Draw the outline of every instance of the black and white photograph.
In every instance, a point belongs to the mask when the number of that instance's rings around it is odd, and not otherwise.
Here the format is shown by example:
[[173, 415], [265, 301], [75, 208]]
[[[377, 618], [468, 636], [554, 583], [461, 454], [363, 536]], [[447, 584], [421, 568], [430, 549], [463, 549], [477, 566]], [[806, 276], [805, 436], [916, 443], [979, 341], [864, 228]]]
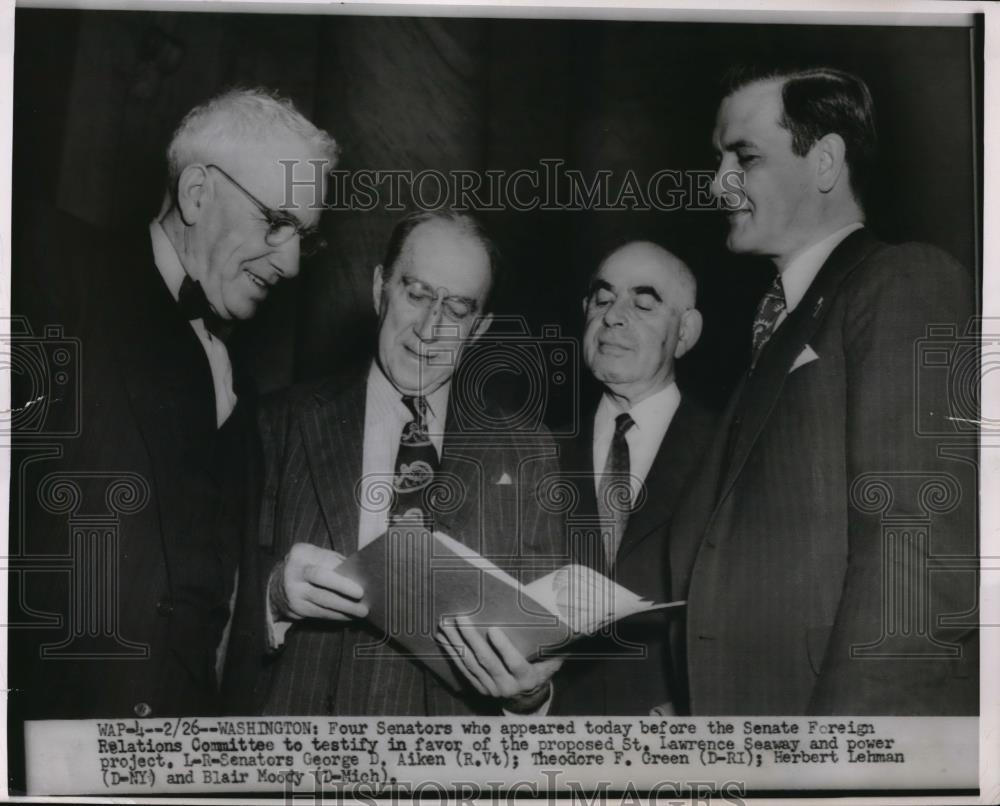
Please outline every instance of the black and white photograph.
[[995, 476], [989, 374], [1000, 333], [991, 295], [990, 55], [996, 16], [986, 3], [635, 7], [229, 3], [22, 5], [10, 9], [9, 221], [3, 221], [6, 515], [2, 570], [5, 795], [138, 800], [165, 796], [376, 803], [421, 798], [739, 804], [770, 797], [928, 798], [927, 802], [992, 803], [1000, 794], [996, 757], [997, 559], [988, 491]]

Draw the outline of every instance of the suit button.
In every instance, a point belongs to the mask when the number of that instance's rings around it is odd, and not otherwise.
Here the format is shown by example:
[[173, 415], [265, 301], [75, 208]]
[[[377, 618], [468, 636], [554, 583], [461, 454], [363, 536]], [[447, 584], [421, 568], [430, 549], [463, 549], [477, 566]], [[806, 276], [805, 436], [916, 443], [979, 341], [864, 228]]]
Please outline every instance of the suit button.
[[172, 602], [168, 599], [164, 599], [156, 602], [156, 610], [158, 615], [165, 617], [169, 616], [173, 611], [174, 607]]
[[147, 702], [139, 702], [134, 706], [133, 710], [136, 716], [140, 718], [146, 718], [152, 715], [152, 708]]

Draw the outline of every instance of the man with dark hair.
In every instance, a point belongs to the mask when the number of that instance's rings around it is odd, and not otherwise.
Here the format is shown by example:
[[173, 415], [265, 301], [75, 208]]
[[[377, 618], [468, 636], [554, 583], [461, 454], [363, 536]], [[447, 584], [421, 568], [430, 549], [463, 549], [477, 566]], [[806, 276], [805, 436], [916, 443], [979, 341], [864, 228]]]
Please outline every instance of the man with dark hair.
[[[267, 617], [251, 617], [245, 630], [261, 629], [272, 655], [256, 689], [265, 714], [437, 715], [536, 711], [549, 700], [549, 679], [562, 663], [558, 658], [529, 663], [511, 646], [494, 644], [483, 662], [502, 670], [487, 685], [478, 680], [460, 692], [451, 691], [414, 658], [384, 642], [382, 634], [365, 620], [364, 590], [336, 572], [343, 559], [378, 538], [387, 528], [414, 518], [517, 570], [518, 561], [534, 556], [553, 557], [559, 553], [560, 520], [539, 506], [536, 491], [542, 478], [557, 473], [551, 437], [542, 427], [528, 435], [504, 428], [500, 410], [482, 411], [479, 392], [452, 383], [464, 350], [487, 330], [492, 318], [484, 309], [495, 275], [494, 248], [470, 216], [444, 211], [414, 214], [400, 221], [389, 240], [388, 261], [374, 269], [373, 302], [379, 318], [374, 360], [361, 376], [337, 377], [307, 388], [293, 388], [262, 406], [261, 422], [265, 459], [265, 487], [260, 538], [276, 560], [267, 585]], [[415, 494], [439, 477], [460, 479], [464, 495], [446, 511]], [[463, 433], [457, 423], [471, 421], [501, 424], [494, 430]], [[387, 479], [392, 481], [392, 494], [384, 494]], [[258, 639], [258, 657], [267, 650]]]
[[[942, 568], [941, 558], [976, 556], [975, 466], [939, 452], [941, 439], [918, 434], [913, 412], [934, 412], [938, 433], [951, 431], [949, 394], [944, 377], [919, 375], [916, 347], [930, 325], [949, 324], [963, 333], [974, 303], [970, 274], [942, 251], [924, 244], [885, 245], [868, 233], [859, 190], [876, 141], [870, 96], [861, 79], [839, 71], [824, 69], [753, 75], [730, 85], [718, 111], [713, 141], [720, 161], [714, 189], [728, 211], [730, 250], [772, 259], [778, 276], [761, 302], [754, 322], [752, 363], [729, 406], [703, 474], [675, 521], [670, 557], [675, 597], [687, 599], [686, 635], [677, 658], [685, 658], [691, 714], [974, 714], [977, 710], [975, 633], [961, 626], [975, 605], [975, 576]], [[931, 489], [950, 491], [939, 500], [928, 498]]]
[[877, 141], [873, 102], [867, 85], [853, 74], [827, 67], [797, 70], [764, 69], [754, 66], [739, 66], [729, 71], [723, 82], [723, 97], [728, 97], [754, 83], [779, 81], [782, 106], [780, 126], [790, 132], [792, 153], [803, 158], [823, 135], [830, 133], [839, 135], [845, 144], [844, 160], [849, 169], [850, 186], [861, 201], [865, 191], [876, 155]]

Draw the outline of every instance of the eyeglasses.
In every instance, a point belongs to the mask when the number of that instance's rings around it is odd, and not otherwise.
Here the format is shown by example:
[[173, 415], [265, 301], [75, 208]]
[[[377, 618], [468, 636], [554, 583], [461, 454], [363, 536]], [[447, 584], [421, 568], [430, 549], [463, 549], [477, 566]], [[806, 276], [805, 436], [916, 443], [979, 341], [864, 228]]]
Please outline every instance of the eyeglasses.
[[287, 242], [297, 234], [300, 239], [300, 254], [305, 257], [315, 254], [326, 247], [326, 242], [316, 227], [305, 227], [293, 216], [285, 212], [269, 208], [218, 165], [209, 164], [205, 166], [216, 170], [247, 197], [258, 209], [265, 219], [268, 226], [264, 241], [271, 246], [279, 246]]
[[[430, 309], [438, 299], [441, 293], [447, 294], [447, 288], [437, 289], [421, 281], [411, 277], [403, 276], [401, 280], [407, 299], [416, 306], [425, 309]], [[441, 301], [445, 316], [453, 322], [461, 322], [476, 313], [478, 306], [476, 301], [466, 297], [456, 296], [444, 296]]]

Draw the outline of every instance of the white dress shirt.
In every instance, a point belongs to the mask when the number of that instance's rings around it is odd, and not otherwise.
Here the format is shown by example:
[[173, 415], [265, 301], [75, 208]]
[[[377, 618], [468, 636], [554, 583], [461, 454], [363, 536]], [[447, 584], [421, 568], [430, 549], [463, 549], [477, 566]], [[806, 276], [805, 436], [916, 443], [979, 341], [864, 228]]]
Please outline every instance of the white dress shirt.
[[[377, 363], [373, 362], [367, 378], [363, 440], [362, 467], [358, 500], [366, 503], [360, 507], [356, 547], [348, 535], [340, 536], [343, 556], [350, 556], [386, 532], [392, 495], [389, 491], [394, 477], [396, 459], [403, 427], [413, 419], [413, 415], [402, 401], [402, 393], [391, 384]], [[428, 408], [428, 433], [440, 459], [443, 443], [449, 384], [445, 385], [426, 397]], [[268, 594], [268, 606], [265, 610], [268, 630], [268, 638], [271, 649], [276, 651], [283, 645], [287, 632], [293, 623], [276, 613]]]
[[[360, 508], [357, 547], [358, 551], [387, 531], [392, 495], [381, 494], [393, 480], [400, 439], [404, 426], [413, 420], [413, 415], [402, 401], [402, 393], [391, 384], [377, 363], [373, 362], [367, 380], [361, 485], [359, 500], [366, 503]], [[428, 433], [440, 459], [442, 451], [450, 385], [446, 384], [426, 396]], [[292, 622], [280, 619], [270, 606], [266, 608], [269, 630], [269, 638], [272, 649], [281, 647]], [[532, 715], [546, 715], [551, 703], [551, 694]], [[355, 550], [345, 540], [342, 545], [347, 556]], [[516, 716], [506, 711], [509, 716]]]
[[615, 429], [615, 418], [627, 410], [636, 424], [624, 435], [629, 449], [632, 498], [634, 504], [671, 422], [681, 402], [681, 395], [675, 382], [671, 382], [668, 386], [643, 400], [630, 409], [623, 408], [616, 399], [606, 392], [602, 398], [595, 413], [592, 448], [595, 492], [599, 490], [600, 476], [604, 471]]
[[775, 326], [775, 330], [799, 304], [818, 273], [835, 248], [851, 233], [864, 226], [862, 222], [855, 222], [844, 227], [811, 246], [794, 258], [780, 275], [785, 296], [786, 308], [779, 316]]
[[[353, 545], [348, 535], [340, 536], [344, 556], [350, 556], [386, 532], [392, 497], [388, 490], [393, 480], [400, 438], [404, 426], [413, 419], [413, 415], [402, 401], [402, 393], [391, 384], [377, 363], [373, 362], [367, 378], [363, 440], [362, 467], [358, 500], [367, 503], [360, 507], [357, 546]], [[449, 384], [445, 385], [426, 397], [428, 406], [428, 429], [431, 440], [440, 458], [443, 443]], [[269, 598], [269, 605], [266, 609], [269, 643], [275, 651], [283, 645], [287, 632], [293, 623], [274, 612]]]
[[[387, 531], [391, 495], [385, 494], [393, 479], [400, 438], [404, 426], [413, 420], [413, 415], [402, 401], [402, 393], [391, 384], [377, 363], [373, 363], [368, 375], [366, 397], [360, 501], [366, 502], [360, 507], [357, 549], [362, 548]], [[450, 384], [446, 384], [425, 397], [428, 405], [427, 425], [430, 438], [440, 459], [442, 450]], [[345, 538], [344, 544], [347, 554], [353, 553], [353, 549]]]
[[[226, 421], [236, 406], [237, 399], [233, 386], [232, 364], [225, 344], [209, 332], [202, 319], [190, 320], [191, 326], [201, 343], [209, 362], [215, 394], [215, 400], [218, 428]], [[185, 271], [173, 246], [159, 222], [155, 220], [150, 224], [150, 234], [155, 264], [174, 300], [178, 301], [180, 289], [185, 277]]]
[[[675, 382], [671, 382], [668, 386], [641, 401], [630, 409], [623, 408], [617, 399], [605, 392], [595, 413], [592, 449], [593, 459], [595, 493], [599, 494], [600, 477], [604, 470], [615, 430], [615, 418], [627, 410], [636, 424], [625, 433], [629, 451], [632, 499], [634, 505], [667, 431], [681, 402], [681, 394]], [[675, 711], [671, 703], [667, 702], [656, 706], [650, 713], [659, 716], [673, 716]]]

